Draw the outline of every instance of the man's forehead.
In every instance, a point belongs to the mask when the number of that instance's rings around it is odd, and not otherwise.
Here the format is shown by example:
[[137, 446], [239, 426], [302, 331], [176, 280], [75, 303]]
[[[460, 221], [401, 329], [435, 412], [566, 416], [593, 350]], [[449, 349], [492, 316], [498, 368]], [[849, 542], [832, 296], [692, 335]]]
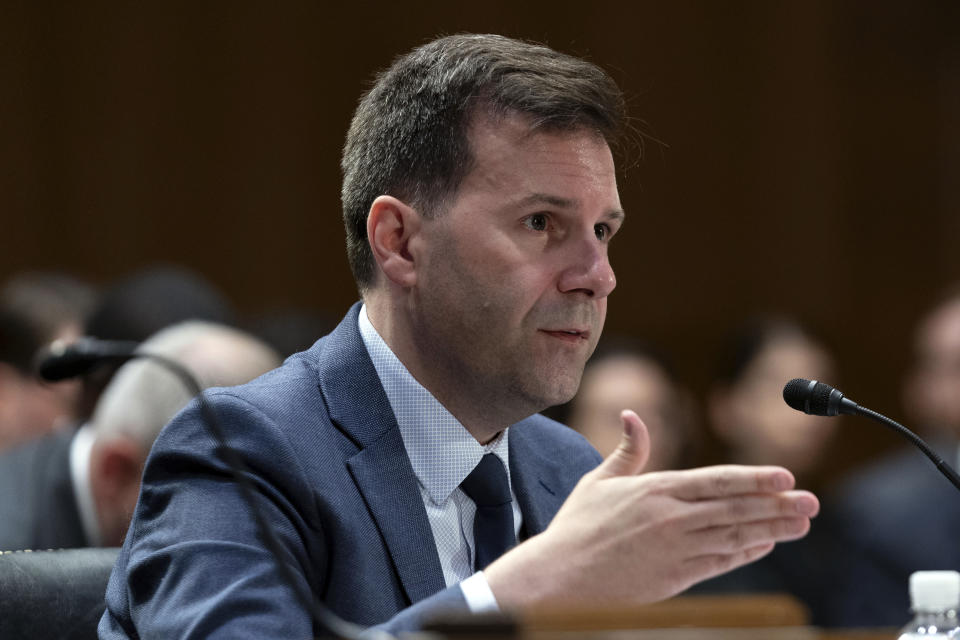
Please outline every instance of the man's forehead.
[[555, 151], [558, 144], [563, 145], [570, 144], [594, 158], [598, 149], [602, 150], [601, 154], [607, 161], [592, 168], [615, 173], [612, 152], [603, 135], [595, 129], [585, 126], [566, 128], [539, 126], [533, 117], [515, 111], [497, 115], [486, 110], [479, 110], [473, 115], [468, 131], [468, 141], [473, 170], [481, 163], [495, 163], [508, 153], [519, 152], [534, 152], [540, 149], [549, 152]]
[[600, 130], [585, 123], [562, 126], [547, 123], [533, 115], [514, 110], [494, 110], [493, 108], [481, 106], [473, 109], [470, 115], [467, 128], [469, 140], [473, 143], [484, 138], [495, 137], [509, 139], [519, 144], [529, 143], [539, 137], [558, 138], [590, 138], [596, 144], [609, 147], [606, 139]]

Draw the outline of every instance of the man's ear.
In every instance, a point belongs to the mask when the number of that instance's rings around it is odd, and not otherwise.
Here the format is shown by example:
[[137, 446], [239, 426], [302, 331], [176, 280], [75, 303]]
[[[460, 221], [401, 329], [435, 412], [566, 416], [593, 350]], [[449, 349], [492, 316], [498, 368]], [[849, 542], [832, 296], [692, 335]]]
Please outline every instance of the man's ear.
[[104, 546], [117, 546], [121, 545], [135, 507], [140, 487], [140, 481], [146, 454], [133, 439], [125, 436], [117, 436], [101, 442], [95, 442], [91, 452], [89, 472], [90, 486], [100, 530], [101, 542]]
[[395, 197], [382, 195], [374, 200], [367, 219], [367, 235], [373, 255], [380, 268], [388, 279], [401, 287], [407, 288], [416, 283], [416, 265], [409, 248], [410, 239], [419, 231], [421, 220], [419, 212]]
[[116, 502], [134, 486], [138, 488], [142, 471], [143, 455], [135, 442], [131, 439], [124, 437], [116, 437], [100, 444], [94, 458], [91, 462], [91, 484], [95, 492], [108, 502]]

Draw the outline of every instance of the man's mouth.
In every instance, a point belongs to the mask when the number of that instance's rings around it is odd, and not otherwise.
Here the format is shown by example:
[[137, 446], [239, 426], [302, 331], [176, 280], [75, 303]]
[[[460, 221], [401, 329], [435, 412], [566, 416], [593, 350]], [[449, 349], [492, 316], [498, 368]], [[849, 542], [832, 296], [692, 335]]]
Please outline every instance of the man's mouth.
[[589, 330], [565, 329], [558, 329], [554, 330], [548, 329], [541, 329], [542, 332], [555, 338], [574, 343], [587, 340], [590, 334]]

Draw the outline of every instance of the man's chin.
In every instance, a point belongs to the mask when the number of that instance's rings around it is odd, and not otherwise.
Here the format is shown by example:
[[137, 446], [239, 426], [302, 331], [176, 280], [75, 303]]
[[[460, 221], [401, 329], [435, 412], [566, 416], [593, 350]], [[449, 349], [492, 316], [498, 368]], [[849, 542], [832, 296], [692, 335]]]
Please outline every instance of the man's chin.
[[547, 384], [541, 389], [541, 396], [538, 404], [542, 405], [538, 412], [550, 407], [564, 404], [572, 400], [578, 390], [582, 373], [582, 367], [576, 374], [560, 377], [556, 377]]

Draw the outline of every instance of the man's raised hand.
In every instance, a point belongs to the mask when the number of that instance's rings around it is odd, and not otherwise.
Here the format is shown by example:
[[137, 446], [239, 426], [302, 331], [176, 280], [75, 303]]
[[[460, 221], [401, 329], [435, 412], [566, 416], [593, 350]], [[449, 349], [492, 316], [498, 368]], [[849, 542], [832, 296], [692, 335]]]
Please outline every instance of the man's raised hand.
[[484, 575], [503, 609], [519, 608], [541, 602], [620, 603], [648, 603], [670, 597], [694, 584], [762, 557], [778, 542], [796, 539], [806, 534], [820, 504], [810, 492], [793, 490], [794, 478], [785, 468], [727, 465], [688, 470], [641, 473], [649, 453], [649, 438], [646, 427], [633, 411], [622, 412], [624, 431], [620, 446], [599, 467], [582, 478], [546, 531], [513, 549], [487, 568]]

